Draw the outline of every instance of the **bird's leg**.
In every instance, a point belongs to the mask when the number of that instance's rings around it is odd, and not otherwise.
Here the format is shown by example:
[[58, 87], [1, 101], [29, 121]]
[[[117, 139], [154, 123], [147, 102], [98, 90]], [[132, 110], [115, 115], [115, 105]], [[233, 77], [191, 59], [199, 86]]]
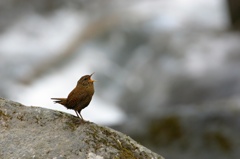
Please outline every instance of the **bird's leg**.
[[75, 111], [78, 117], [81, 119], [81, 118], [78, 113], [79, 112]]
[[85, 121], [82, 116], [80, 112], [81, 111], [77, 112], [79, 111], [75, 111], [78, 117], [84, 121]]
[[78, 112], [84, 122], [84, 120], [82, 116], [80, 111]]

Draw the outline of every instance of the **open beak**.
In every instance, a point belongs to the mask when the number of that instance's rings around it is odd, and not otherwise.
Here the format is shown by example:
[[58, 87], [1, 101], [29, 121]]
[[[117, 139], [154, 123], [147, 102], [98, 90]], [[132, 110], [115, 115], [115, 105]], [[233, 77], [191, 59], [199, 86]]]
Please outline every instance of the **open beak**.
[[90, 82], [96, 82], [96, 80], [91, 79], [91, 76], [96, 72], [92, 72], [94, 73], [90, 74]]

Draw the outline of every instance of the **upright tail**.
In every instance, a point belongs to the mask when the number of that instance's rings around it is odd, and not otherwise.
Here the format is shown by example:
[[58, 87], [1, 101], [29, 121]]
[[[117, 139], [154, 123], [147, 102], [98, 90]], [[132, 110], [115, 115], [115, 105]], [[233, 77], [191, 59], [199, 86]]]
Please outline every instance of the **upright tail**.
[[52, 100], [56, 100], [53, 102], [58, 103], [65, 106], [67, 101], [66, 98], [51, 98]]

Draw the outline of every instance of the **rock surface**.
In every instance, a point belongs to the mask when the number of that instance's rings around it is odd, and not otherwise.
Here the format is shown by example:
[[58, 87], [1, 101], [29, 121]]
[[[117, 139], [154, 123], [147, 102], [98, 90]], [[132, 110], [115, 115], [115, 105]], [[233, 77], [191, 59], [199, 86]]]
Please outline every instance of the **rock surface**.
[[133, 139], [121, 133], [106, 127], [99, 126], [93, 123], [89, 122], [84, 123], [79, 121], [79, 119], [71, 115], [47, 109], [36, 107], [26, 107], [18, 103], [10, 101], [0, 98], [0, 158], [47, 158], [62, 159], [66, 158], [97, 159], [107, 159], [111, 158], [122, 159], [149, 159], [164, 159], [161, 156], [136, 143]]

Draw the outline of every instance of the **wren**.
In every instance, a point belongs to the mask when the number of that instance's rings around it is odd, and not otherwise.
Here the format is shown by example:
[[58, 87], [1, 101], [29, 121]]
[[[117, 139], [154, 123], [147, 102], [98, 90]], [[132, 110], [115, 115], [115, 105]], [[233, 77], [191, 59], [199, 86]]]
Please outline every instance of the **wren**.
[[94, 93], [94, 84], [95, 80], [92, 80], [91, 77], [94, 73], [90, 74], [92, 75], [86, 75], [80, 78], [77, 83], [76, 87], [70, 92], [67, 98], [50, 98], [56, 103], [58, 103], [64, 106], [68, 109], [71, 109], [75, 111], [77, 115], [80, 119], [84, 120], [81, 114], [81, 110], [87, 107], [89, 104], [91, 100]]

